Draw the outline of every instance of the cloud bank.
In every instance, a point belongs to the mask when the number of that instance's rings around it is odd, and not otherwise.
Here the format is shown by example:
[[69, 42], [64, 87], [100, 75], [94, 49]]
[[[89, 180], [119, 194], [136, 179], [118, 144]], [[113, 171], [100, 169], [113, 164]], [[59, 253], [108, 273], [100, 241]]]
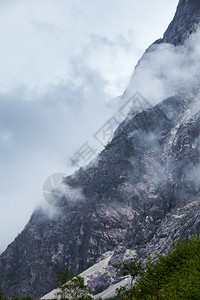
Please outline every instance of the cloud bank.
[[[109, 99], [120, 95], [127, 85], [135, 64], [147, 46], [161, 36], [173, 15], [178, 0], [163, 1], [162, 6], [159, 0], [142, 1], [103, 0], [99, 1], [89, 0], [17, 0], [0, 1], [0, 63], [1, 67], [0, 78], [0, 195], [1, 202], [0, 235], [0, 251], [2, 251], [23, 228], [35, 206], [43, 200], [42, 193], [42, 186], [46, 178], [51, 174], [58, 172], [72, 173], [74, 169], [69, 166], [68, 158], [100, 128], [111, 116], [115, 107], [109, 104]], [[150, 16], [149, 9], [155, 12]]]
[[127, 92], [128, 95], [132, 95], [135, 91], [139, 91], [152, 105], [158, 104], [162, 100], [177, 94], [188, 94], [198, 88], [200, 83], [200, 29], [198, 29], [196, 33], [192, 34], [185, 42], [184, 45], [176, 46], [164, 43], [162, 44], [155, 44], [151, 46], [150, 51], [145, 54], [139, 63], [131, 79]]

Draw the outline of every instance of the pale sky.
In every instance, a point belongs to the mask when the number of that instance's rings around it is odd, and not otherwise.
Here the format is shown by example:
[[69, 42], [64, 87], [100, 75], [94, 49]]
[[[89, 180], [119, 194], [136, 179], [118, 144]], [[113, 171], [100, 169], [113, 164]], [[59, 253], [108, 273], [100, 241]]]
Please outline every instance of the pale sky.
[[122, 94], [128, 84], [136, 64], [141, 55], [150, 44], [162, 36], [174, 14], [178, 0], [71, 0], [0, 0], [0, 115], [0, 197], [2, 205], [0, 223], [0, 251], [2, 251], [24, 227], [35, 207], [43, 201], [41, 190], [43, 182], [49, 175], [60, 171], [69, 174], [74, 170], [69, 167], [69, 157], [100, 128], [113, 111], [108, 105], [109, 100]]

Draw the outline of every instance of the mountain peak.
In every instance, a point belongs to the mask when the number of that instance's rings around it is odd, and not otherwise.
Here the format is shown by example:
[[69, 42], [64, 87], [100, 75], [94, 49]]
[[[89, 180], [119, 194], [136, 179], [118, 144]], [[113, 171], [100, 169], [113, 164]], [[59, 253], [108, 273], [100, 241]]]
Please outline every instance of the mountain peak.
[[[181, 236], [186, 239], [200, 229], [200, 183], [199, 179], [200, 167], [200, 110], [197, 95], [183, 92], [179, 86], [179, 81], [183, 81], [182, 86], [193, 86], [199, 74], [193, 71], [187, 76], [190, 70], [181, 64], [186, 56], [177, 55], [180, 51], [176, 51], [176, 58], [171, 58], [171, 52], [165, 56], [165, 51], [159, 53], [158, 58], [142, 57], [145, 62], [140, 64], [143, 69], [139, 77], [143, 85], [150, 85], [150, 93], [160, 94], [167, 83], [172, 81], [182, 93], [168, 98], [164, 100], [155, 106], [145, 110], [143, 104], [138, 106], [137, 99], [133, 95], [131, 88], [125, 96], [128, 100], [122, 108], [126, 108], [132, 102], [132, 108], [142, 112], [130, 114], [119, 126], [112, 140], [99, 155], [95, 163], [87, 168], [78, 170], [73, 176], [65, 177], [62, 184], [71, 189], [81, 190], [84, 196], [84, 201], [72, 193], [69, 199], [64, 195], [68, 204], [64, 207], [55, 207], [55, 217], [40, 209], [36, 210], [23, 231], [13, 242], [0, 257], [0, 285], [10, 298], [31, 295], [35, 300], [53, 289], [57, 283], [56, 274], [58, 270], [68, 269], [70, 273], [78, 274], [84, 271], [86, 282], [91, 291], [96, 294], [104, 292], [106, 296], [110, 287], [114, 290], [125, 280], [122, 276], [123, 261], [129, 261], [136, 258], [143, 260], [151, 253], [163, 253], [168, 250], [172, 243]], [[164, 35], [162, 42], [171, 43], [175, 45], [183, 44], [185, 40], [191, 33], [196, 31], [200, 18], [200, 0], [180, 0], [175, 16]], [[188, 61], [195, 69], [200, 70], [195, 64], [199, 57], [195, 52], [195, 57]], [[160, 77], [165, 85], [160, 85]], [[170, 49], [175, 47], [160, 47]], [[136, 79], [135, 86], [139, 86]]]
[[191, 33], [195, 32], [200, 22], [200, 1], [198, 0], [180, 0], [173, 20], [170, 24], [165, 33], [163, 38], [164, 42], [175, 44], [173, 45], [183, 44], [185, 40]]

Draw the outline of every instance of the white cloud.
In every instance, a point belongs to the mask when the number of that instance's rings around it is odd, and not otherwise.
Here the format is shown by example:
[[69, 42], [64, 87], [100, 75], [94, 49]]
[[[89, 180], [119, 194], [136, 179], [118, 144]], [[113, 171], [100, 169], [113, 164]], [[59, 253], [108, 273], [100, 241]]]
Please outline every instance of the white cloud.
[[114, 0], [11, 0], [4, 1], [0, 0], [0, 64], [1, 68], [0, 82], [0, 198], [2, 203], [0, 225], [2, 229], [0, 234], [1, 250], [9, 243], [24, 226], [34, 208], [42, 199], [41, 191], [44, 180], [51, 174], [59, 171], [69, 173], [73, 170], [67, 164], [69, 157], [99, 129], [112, 114], [114, 107], [107, 105], [110, 98], [121, 94], [127, 85], [135, 64], [142, 53], [149, 44], [161, 36], [173, 15], [178, 0], [163, 1], [153, 0], [148, 1]]
[[[88, 0], [84, 1], [48, 0], [19, 0], [15, 1], [9, 1], [7, 5], [1, 1], [3, 7], [0, 13], [0, 40], [1, 44], [0, 55], [1, 74], [0, 79], [0, 91], [6, 91], [19, 85], [25, 85], [31, 88], [37, 88], [43, 91], [47, 85], [71, 78], [72, 67], [70, 60], [74, 55], [80, 57], [109, 81], [106, 88], [113, 93], [121, 93], [126, 86], [134, 65], [144, 49], [155, 39], [161, 35], [171, 16], [177, 1], [171, 0], [167, 5], [163, 0], [162, 8], [159, 1], [151, 1], [147, 3], [143, 0], [139, 4], [135, 1], [126, 0], [126, 4], [123, 0], [116, 1], [112, 0]], [[149, 8], [152, 11], [159, 8], [156, 12], [149, 16]], [[164, 15], [166, 19], [161, 20], [161, 15]], [[159, 31], [157, 24], [161, 25]], [[120, 82], [119, 88], [116, 83]]]
[[185, 42], [184, 45], [176, 46], [169, 44], [159, 44], [153, 45], [151, 51], [150, 51], [144, 55], [131, 79], [127, 92], [128, 95], [131, 95], [138, 91], [150, 102], [154, 105], [171, 96], [178, 94], [188, 94], [198, 87], [199, 87], [200, 63], [200, 50], [199, 52], [200, 44], [200, 28], [196, 33], [192, 34]]

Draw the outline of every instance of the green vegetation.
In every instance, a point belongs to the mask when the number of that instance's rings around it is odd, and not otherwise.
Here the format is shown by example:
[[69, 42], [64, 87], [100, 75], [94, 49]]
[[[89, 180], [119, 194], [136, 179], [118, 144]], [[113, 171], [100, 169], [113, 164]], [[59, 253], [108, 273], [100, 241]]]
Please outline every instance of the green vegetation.
[[0, 299], [5, 299], [5, 294], [0, 286]]
[[121, 131], [109, 142], [108, 143], [105, 147], [105, 150], [108, 150], [112, 148], [113, 144], [113, 142], [119, 139], [123, 136], [127, 136], [126, 135], [124, 131]]
[[118, 132], [118, 133], [113, 139], [113, 141], [118, 139], [122, 137], [122, 136], [126, 136], [126, 133], [123, 131], [122, 131]]
[[136, 152], [134, 147], [131, 141], [129, 140], [127, 140], [124, 146], [124, 151], [123, 149], [125, 157], [129, 158], [135, 156], [135, 154]]
[[61, 270], [57, 271], [57, 273], [58, 285], [55, 287], [59, 287], [61, 286], [71, 279], [72, 277], [73, 279], [73, 274], [70, 273], [68, 269], [64, 269], [66, 270]]
[[133, 261], [128, 265], [124, 264], [125, 274], [129, 274], [133, 280], [135, 277], [139, 276], [139, 278], [133, 286], [129, 290], [122, 288], [118, 290], [118, 299], [145, 300], [167, 299], [180, 300], [188, 299], [189, 300], [200, 300], [200, 241], [199, 236], [196, 237], [192, 236], [187, 243], [181, 240], [174, 244], [170, 250], [166, 255], [157, 255], [157, 259], [155, 261], [150, 255], [144, 266], [139, 262]]
[[[57, 294], [58, 298], [54, 299], [55, 300], [57, 299], [64, 300], [74, 299], [79, 300], [90, 300], [94, 299], [90, 296], [90, 292], [88, 288], [84, 283], [84, 278], [77, 276], [71, 279], [71, 275], [67, 269], [63, 271], [58, 271], [57, 274], [58, 280], [60, 285], [59, 286]], [[0, 300], [11, 300], [11, 299], [7, 297], [1, 288], [0, 289]], [[12, 299], [13, 300], [30, 300], [33, 298], [29, 297], [15, 298], [17, 297], [13, 298]]]
[[126, 133], [122, 131], [121, 131], [105, 146], [105, 150], [109, 150], [110, 149], [114, 146], [114, 142], [120, 139], [121, 139], [122, 143], [122, 147], [121, 147], [117, 150], [123, 149], [124, 156], [127, 158], [129, 158], [135, 156], [136, 152], [136, 151], [131, 140], [129, 139], [128, 138]]
[[137, 261], [131, 260], [132, 261], [128, 264], [127, 265], [124, 261], [123, 264], [123, 275], [127, 275], [131, 276], [131, 289], [133, 286], [133, 282], [134, 278], [141, 274], [143, 272], [143, 268], [142, 263], [141, 261]]
[[111, 149], [112, 145], [112, 142], [107, 142], [109, 143], [105, 146], [105, 150], [107, 150]]
[[[3, 291], [1, 287], [0, 288], [0, 300], [9, 300], [12, 298], [8, 298]], [[16, 297], [11, 299], [16, 300], [30, 300], [33, 298], [29, 297], [25, 297], [19, 298]]]
[[76, 276], [71, 280], [66, 283], [59, 288], [59, 293], [58, 291], [57, 296], [59, 296], [59, 299], [64, 300], [74, 299], [79, 300], [77, 299], [84, 300], [90, 300], [94, 299], [90, 296], [90, 293], [88, 288], [84, 283], [84, 278], [80, 277], [81, 276]]
[[18, 283], [17, 276], [17, 271], [19, 270], [20, 266], [20, 264], [16, 264], [14, 268], [9, 272], [8, 273], [6, 277], [6, 279], [9, 285], [11, 286]]
[[[150, 255], [144, 264], [137, 260], [133, 260], [128, 264], [123, 262], [123, 275], [131, 275], [131, 286], [128, 290], [127, 287], [122, 287], [117, 290], [118, 295], [111, 299], [126, 300], [178, 300], [200, 300], [200, 237], [198, 235], [192, 237], [186, 242], [181, 239], [173, 245], [166, 255], [161, 255], [157, 254], [157, 258], [153, 259]], [[88, 300], [93, 299], [90, 294], [88, 287], [84, 283], [84, 278], [77, 276], [71, 279], [71, 276], [67, 270], [57, 272], [60, 285], [57, 295], [61, 300], [77, 299]], [[8, 300], [5, 294], [0, 287], [0, 299]], [[31, 297], [25, 297], [23, 298], [13, 298], [13, 300], [31, 300]]]

